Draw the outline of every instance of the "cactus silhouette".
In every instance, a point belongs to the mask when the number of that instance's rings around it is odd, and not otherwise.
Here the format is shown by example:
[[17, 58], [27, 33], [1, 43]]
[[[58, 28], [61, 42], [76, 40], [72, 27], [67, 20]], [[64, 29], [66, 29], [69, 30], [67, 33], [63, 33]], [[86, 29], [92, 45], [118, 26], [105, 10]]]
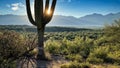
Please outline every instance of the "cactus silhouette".
[[[32, 17], [31, 9], [30, 4], [30, 0], [26, 0], [26, 4], [27, 14], [29, 20], [33, 25], [37, 27], [38, 37], [38, 48], [37, 46], [38, 50], [37, 59], [41, 59], [41, 60], [45, 59], [44, 46], [44, 32], [46, 24], [48, 24], [51, 20], [53, 16], [56, 4], [56, 1], [58, 0], [52, 0], [52, 3], [50, 7], [50, 3], [49, 5], [50, 1], [51, 0], [45, 0], [45, 8], [44, 5], [44, 0], [34, 0], [34, 16], [35, 18]], [[48, 13], [49, 9], [50, 11], [48, 15]]]

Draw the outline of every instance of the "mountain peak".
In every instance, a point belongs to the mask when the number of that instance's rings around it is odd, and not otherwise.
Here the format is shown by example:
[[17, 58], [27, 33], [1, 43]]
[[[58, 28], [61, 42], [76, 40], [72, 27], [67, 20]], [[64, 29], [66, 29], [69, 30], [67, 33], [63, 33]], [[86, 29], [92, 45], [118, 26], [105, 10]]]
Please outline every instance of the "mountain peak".
[[91, 15], [101, 15], [103, 14], [94, 13]]
[[110, 13], [106, 15], [104, 16], [111, 16], [116, 15], [114, 13]]

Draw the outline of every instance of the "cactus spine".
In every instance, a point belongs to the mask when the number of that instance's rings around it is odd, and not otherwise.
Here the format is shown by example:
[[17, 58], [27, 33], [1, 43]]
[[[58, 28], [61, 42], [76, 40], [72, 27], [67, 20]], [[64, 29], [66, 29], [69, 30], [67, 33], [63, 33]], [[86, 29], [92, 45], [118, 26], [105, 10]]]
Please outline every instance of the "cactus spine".
[[[49, 23], [53, 16], [56, 4], [56, 1], [58, 0], [52, 0], [52, 3], [50, 7], [49, 5], [50, 0], [46, 0], [45, 3], [45, 8], [43, 8], [43, 1], [45, 0], [34, 0], [34, 4], [35, 2], [34, 7], [34, 13], [35, 21], [33, 18], [31, 12], [30, 4], [30, 0], [26, 0], [27, 15], [29, 20], [33, 25], [37, 27], [38, 35], [38, 52], [37, 59], [45, 59], [44, 46], [44, 34], [45, 26], [48, 22]], [[50, 8], [50, 14], [48, 15], [47, 13], [49, 9]]]

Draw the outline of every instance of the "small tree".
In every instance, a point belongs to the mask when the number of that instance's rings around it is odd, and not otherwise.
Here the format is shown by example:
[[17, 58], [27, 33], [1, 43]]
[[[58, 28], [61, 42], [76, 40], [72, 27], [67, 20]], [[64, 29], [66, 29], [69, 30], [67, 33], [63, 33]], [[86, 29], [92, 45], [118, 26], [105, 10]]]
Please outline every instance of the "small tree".
[[111, 25], [107, 25], [104, 30], [107, 38], [107, 41], [115, 44], [116, 43], [120, 43], [120, 18], [119, 20], [115, 20], [115, 22]]
[[[35, 2], [34, 7], [35, 21], [33, 18], [31, 12], [30, 4], [30, 0], [26, 0], [27, 15], [28, 15], [29, 20], [33, 25], [37, 27], [38, 35], [38, 45], [37, 49], [38, 47], [38, 52], [37, 59], [43, 59], [41, 60], [45, 59], [44, 46], [44, 32], [46, 24], [49, 23], [53, 16], [54, 10], [56, 5], [56, 1], [58, 0], [52, 0], [51, 8], [50, 6], [49, 8], [49, 4], [50, 0], [46, 0], [45, 5], [45, 10], [43, 7], [43, 1], [45, 0], [34, 0], [34, 4]], [[48, 9], [50, 8], [50, 10]]]

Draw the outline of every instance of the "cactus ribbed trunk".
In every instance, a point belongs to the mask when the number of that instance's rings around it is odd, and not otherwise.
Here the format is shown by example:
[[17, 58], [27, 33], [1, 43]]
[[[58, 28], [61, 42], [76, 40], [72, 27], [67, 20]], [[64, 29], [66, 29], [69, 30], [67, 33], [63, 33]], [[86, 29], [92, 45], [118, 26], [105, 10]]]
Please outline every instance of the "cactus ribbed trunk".
[[38, 27], [37, 29], [38, 33], [38, 52], [37, 59], [41, 59], [42, 60], [46, 59], [44, 51], [44, 33], [45, 27], [44, 26], [41, 28]]

